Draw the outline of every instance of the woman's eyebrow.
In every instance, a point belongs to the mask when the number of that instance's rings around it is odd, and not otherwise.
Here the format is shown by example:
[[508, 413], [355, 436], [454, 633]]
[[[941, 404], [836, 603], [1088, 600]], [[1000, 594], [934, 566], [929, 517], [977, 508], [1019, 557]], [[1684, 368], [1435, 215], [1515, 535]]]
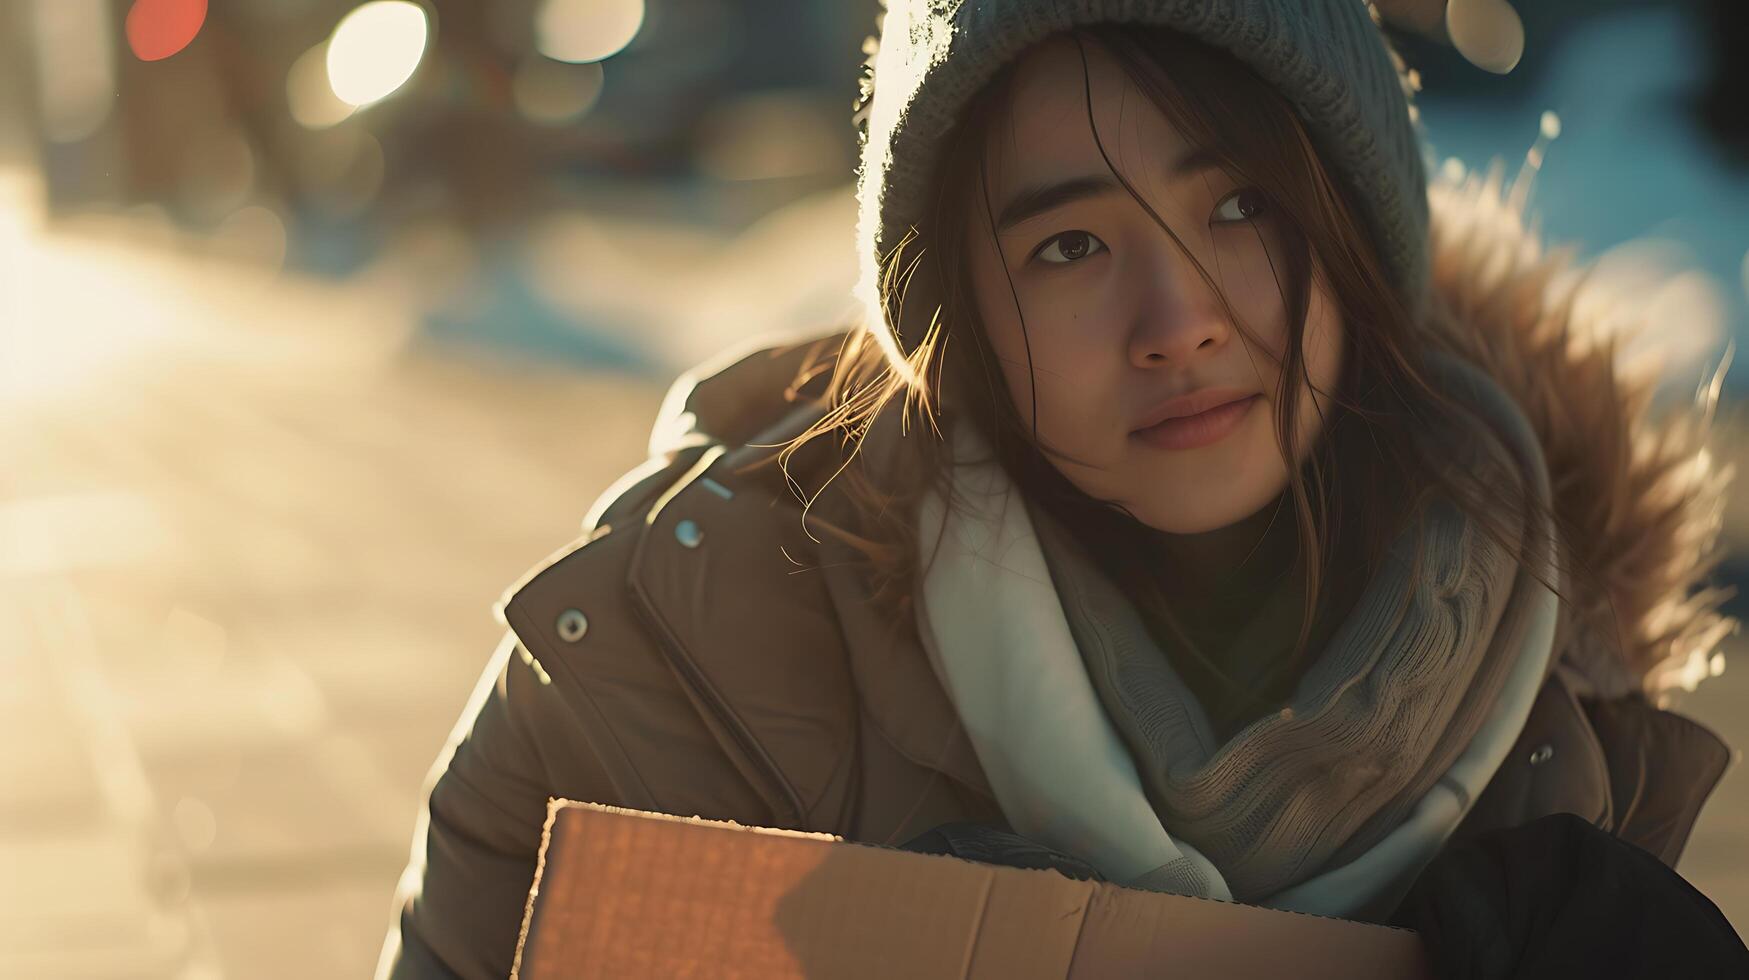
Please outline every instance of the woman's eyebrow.
[[[1111, 174], [1079, 176], [1041, 184], [1021, 190], [1001, 209], [996, 224], [998, 233], [1005, 232], [1015, 225], [1072, 202], [1122, 192], [1122, 186]], [[1178, 179], [1220, 163], [1218, 157], [1206, 148], [1196, 148], [1185, 154], [1171, 165], [1170, 177]]]
[[1088, 175], [1039, 185], [1020, 191], [1003, 207], [997, 221], [997, 232], [1002, 233], [1022, 222], [1072, 202], [1121, 192], [1121, 186], [1111, 175]]

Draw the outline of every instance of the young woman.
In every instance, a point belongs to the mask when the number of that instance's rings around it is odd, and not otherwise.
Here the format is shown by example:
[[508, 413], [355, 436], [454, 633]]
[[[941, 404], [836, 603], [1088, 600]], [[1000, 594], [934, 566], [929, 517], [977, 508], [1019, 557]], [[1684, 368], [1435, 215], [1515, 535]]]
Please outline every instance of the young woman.
[[1359, 0], [902, 2], [886, 15], [860, 169], [867, 322], [816, 342], [741, 356], [677, 384], [652, 439], [652, 460], [612, 488], [586, 519], [586, 535], [512, 589], [500, 610], [509, 630], [436, 773], [383, 966], [392, 977], [503, 977], [511, 964], [549, 796], [588, 800], [1062, 868], [1138, 887], [1423, 927], [1433, 945], [1501, 951], [1484, 975], [1507, 975], [1531, 943], [1560, 944], [1559, 925], [1475, 921], [1464, 862], [1497, 862], [1495, 899], [1549, 909], [1573, 901], [1581, 867], [1665, 917], [1638, 921], [1715, 956], [1742, 950], [1718, 911], [1669, 872], [1730, 753], [1712, 733], [1655, 705], [1658, 693], [1733, 627], [1698, 580], [1710, 569], [1723, 477], [1707, 469], [1700, 417], [1646, 423], [1647, 381], [1617, 374], [1610, 345], [1593, 336], [1491, 182], [1429, 188], [1401, 68]]

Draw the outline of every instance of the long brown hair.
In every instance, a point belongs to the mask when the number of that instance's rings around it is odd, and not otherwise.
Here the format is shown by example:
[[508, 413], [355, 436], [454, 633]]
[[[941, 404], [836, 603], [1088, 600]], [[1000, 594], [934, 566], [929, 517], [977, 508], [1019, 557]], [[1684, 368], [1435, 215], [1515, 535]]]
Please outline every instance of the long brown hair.
[[[1274, 405], [1277, 436], [1290, 476], [1286, 501], [1292, 505], [1306, 581], [1296, 661], [1304, 655], [1321, 604], [1350, 599], [1361, 574], [1338, 576], [1336, 591], [1325, 584], [1340, 552], [1344, 571], [1373, 568], [1408, 520], [1435, 494], [1448, 496], [1550, 588], [1560, 591], [1553, 555], [1499, 517], [1516, 509], [1527, 517], [1555, 518], [1530, 502], [1518, 475], [1461, 470], [1429, 450], [1429, 428], [1458, 439], [1484, 425], [1472, 412], [1443, 395], [1420, 373], [1418, 354], [1442, 339], [1416, 322], [1411, 302], [1386, 285], [1391, 279], [1351, 196], [1327, 171], [1310, 136], [1286, 98], [1237, 60], [1168, 29], [1102, 24], [1071, 33], [1085, 58], [1088, 43], [1107, 51], [1177, 129], [1266, 196], [1279, 217], [1286, 246], [1271, 258], [1290, 324]], [[812, 495], [831, 487], [846, 496], [857, 519], [853, 528], [836, 528], [870, 560], [876, 595], [905, 604], [919, 569], [914, 501], [930, 487], [953, 503], [939, 416], [960, 415], [979, 428], [1016, 484], [1034, 501], [1065, 521], [1104, 565], [1119, 575], [1138, 574], [1150, 557], [1137, 548], [1136, 521], [1117, 504], [1088, 497], [1060, 473], [1037, 444], [1034, 419], [1015, 408], [972, 300], [966, 237], [975, 224], [992, 229], [983, 171], [987, 139], [1008, 106], [1012, 64], [973, 98], [944, 146], [933, 184], [936, 205], [930, 219], [884, 257], [879, 291], [887, 322], [898, 324], [903, 363], [894, 364], [871, 331], [886, 329], [876, 321], [851, 332], [836, 357], [825, 393], [827, 415], [784, 449], [783, 462], [812, 440], [835, 436], [841, 441], [840, 463]], [[1321, 439], [1298, 466], [1297, 405], [1309, 384], [1302, 341], [1315, 278], [1332, 295], [1347, 333], [1347, 355]], [[855, 451], [877, 422], [896, 415], [901, 447], [874, 464]], [[1179, 242], [1238, 330], [1252, 337], [1212, 278]], [[1168, 235], [1178, 238], [1106, 156], [1111, 172]]]

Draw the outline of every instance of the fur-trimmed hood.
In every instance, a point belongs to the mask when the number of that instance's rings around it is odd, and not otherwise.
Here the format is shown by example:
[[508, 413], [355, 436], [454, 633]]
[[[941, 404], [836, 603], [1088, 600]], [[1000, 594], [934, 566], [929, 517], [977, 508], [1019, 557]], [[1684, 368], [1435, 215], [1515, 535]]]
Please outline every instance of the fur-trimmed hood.
[[1718, 610], [1730, 592], [1706, 583], [1720, 556], [1722, 513], [1732, 468], [1719, 465], [1707, 445], [1721, 377], [1703, 385], [1693, 404], [1654, 414], [1652, 400], [1659, 381], [1656, 357], [1630, 363], [1620, 353], [1641, 325], [1620, 326], [1602, 305], [1587, 301], [1587, 271], [1575, 265], [1571, 248], [1547, 251], [1525, 221], [1520, 194], [1503, 184], [1499, 166], [1483, 174], [1439, 178], [1431, 184], [1432, 323], [1511, 392], [1538, 433], [1549, 465], [1555, 508], [1568, 525], [1566, 545], [1571, 565], [1592, 573], [1569, 582], [1569, 619], [1560, 656], [1569, 677], [1606, 698], [1641, 690], [1658, 703], [1717, 671], [1718, 644], [1739, 625]]

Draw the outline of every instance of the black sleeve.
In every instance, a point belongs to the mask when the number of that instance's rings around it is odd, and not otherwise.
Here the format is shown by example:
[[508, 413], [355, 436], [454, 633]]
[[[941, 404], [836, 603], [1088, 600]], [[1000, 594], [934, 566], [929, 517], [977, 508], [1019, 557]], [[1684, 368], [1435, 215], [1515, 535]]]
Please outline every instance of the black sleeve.
[[1623, 978], [1749, 977], [1749, 951], [1718, 907], [1655, 856], [1571, 814], [1548, 815], [1521, 826], [1494, 830], [1451, 845], [1422, 872], [1391, 923], [1418, 930], [1427, 946], [1434, 974], [1440, 980], [1504, 980], [1522, 978]]

